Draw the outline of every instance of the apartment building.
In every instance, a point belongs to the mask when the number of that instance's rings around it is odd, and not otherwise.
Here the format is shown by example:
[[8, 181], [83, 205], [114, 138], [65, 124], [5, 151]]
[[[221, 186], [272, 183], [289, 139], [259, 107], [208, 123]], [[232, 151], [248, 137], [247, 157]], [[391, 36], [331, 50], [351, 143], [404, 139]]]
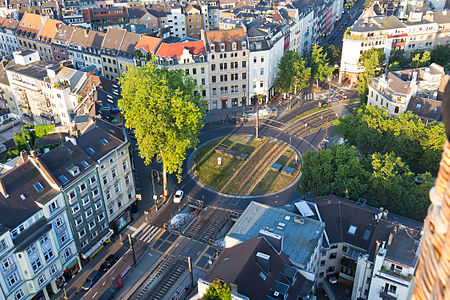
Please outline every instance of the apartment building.
[[[349, 291], [348, 297], [352, 299], [379, 299], [380, 294], [379, 283], [375, 282], [381, 268], [379, 257], [383, 252], [386, 245], [394, 244], [389, 260], [402, 251], [406, 259], [416, 256], [405, 242], [403, 232], [397, 237], [401, 246], [393, 241], [393, 237], [400, 231], [408, 233], [413, 240], [419, 241], [421, 230], [423, 224], [406, 218], [391, 214], [387, 210], [375, 208], [368, 206], [362, 201], [355, 202], [335, 196], [325, 196], [310, 199], [306, 202], [302, 201], [295, 204], [302, 217], [312, 218], [322, 220], [326, 225], [321, 251], [318, 281], [331, 299], [335, 293], [334, 289], [344, 289]], [[405, 268], [404, 272], [408, 282], [412, 282], [415, 266], [411, 266], [414, 269]], [[407, 299], [408, 293], [401, 292], [396, 295], [397, 299]], [[372, 298], [372, 289], [375, 285], [378, 297]], [[336, 283], [330, 284], [330, 278], [336, 279]], [[401, 264], [397, 257], [397, 263]], [[404, 246], [403, 250], [398, 250]]]
[[95, 65], [96, 69], [96, 74], [101, 75], [103, 74], [102, 60], [101, 57], [102, 44], [105, 36], [104, 32], [90, 30], [87, 35], [87, 37], [85, 41], [85, 45], [82, 53], [83, 53], [84, 62], [85, 66]]
[[98, 30], [105, 29], [111, 27], [121, 27], [129, 22], [128, 13], [128, 8], [124, 6], [107, 6], [105, 7], [101, 7], [82, 9], [82, 13], [84, 22], [88, 24], [91, 29]]
[[0, 42], [1, 40], [0, 48], [0, 56], [12, 56], [14, 51], [18, 51], [18, 44], [17, 39], [15, 34], [17, 26], [20, 22], [13, 19], [8, 19], [0, 18]]
[[23, 50], [14, 54], [15, 63], [7, 66], [6, 69], [7, 77], [19, 109], [19, 113], [23, 120], [29, 122], [36, 124], [70, 124], [71, 120], [70, 115], [78, 101], [76, 89], [87, 78], [86, 73], [64, 66], [59, 63], [54, 63], [47, 61], [41, 61], [37, 52], [30, 50]]
[[108, 241], [113, 233], [109, 226], [98, 174], [95, 161], [91, 158], [92, 148], [83, 149], [77, 142], [77, 137], [72, 137], [61, 145], [39, 157], [40, 164], [40, 168], [51, 174], [57, 181], [64, 197], [66, 211], [69, 219], [70, 228], [72, 229], [78, 252], [83, 260], [86, 260], [93, 256], [103, 247], [103, 243]]
[[184, 11], [186, 18], [186, 33], [188, 37], [193, 37], [200, 38], [202, 28], [203, 29], [204, 29], [204, 25], [202, 11], [200, 5], [196, 5], [189, 3], [185, 6]]
[[135, 58], [134, 56], [135, 64], [136, 66], [140, 66], [144, 65], [152, 59], [152, 57], [156, 52], [158, 48], [162, 41], [162, 39], [154, 37], [148, 36], [141, 36], [140, 40], [139, 41], [135, 46]]
[[19, 113], [15, 98], [13, 93], [7, 76], [5, 67], [12, 63], [5, 59], [1, 61], [0, 62], [0, 103], [2, 104], [3, 108], [8, 110], [19, 118]]
[[120, 75], [120, 71], [117, 58], [121, 44], [127, 32], [127, 31], [123, 29], [113, 28], [109, 28], [106, 33], [103, 39], [101, 47], [102, 73], [106, 78], [111, 79], [117, 79]]
[[53, 37], [54, 39], [56, 35], [57, 29], [61, 23], [61, 21], [51, 19], [47, 19], [42, 29], [37, 37], [37, 49], [40, 56], [41, 60], [45, 60], [52, 61], [54, 56], [53, 52], [52, 43]]
[[278, 64], [284, 53], [285, 41], [282, 29], [284, 25], [265, 22], [261, 20], [257, 20], [247, 25], [247, 33], [250, 51], [249, 56], [249, 96], [251, 103], [255, 103], [257, 95], [264, 95], [268, 100], [275, 92], [273, 85], [275, 78], [278, 72]]
[[106, 210], [106, 215], [110, 228], [117, 232], [121, 231], [131, 220], [131, 207], [136, 200], [136, 195], [129, 149], [130, 144], [123, 128], [115, 126], [108, 122], [101, 119], [95, 119], [82, 131], [82, 135], [76, 139], [77, 143], [81, 148], [86, 150], [95, 163], [97, 168], [100, 187]]
[[53, 39], [52, 40], [52, 44], [53, 60], [58, 62], [69, 59], [67, 48], [73, 33], [76, 29], [76, 27], [68, 25], [61, 23], [57, 30]]
[[325, 223], [314, 219], [301, 216], [278, 208], [272, 207], [252, 201], [247, 207], [233, 226], [225, 236], [225, 249], [233, 247], [258, 236], [263, 237], [267, 240], [278, 253], [282, 252], [287, 255], [290, 261], [299, 272], [308, 279], [316, 283], [319, 275], [319, 263], [325, 227]]
[[142, 35], [136, 33], [128, 32], [127, 30], [119, 48], [118, 54], [118, 58], [117, 62], [119, 67], [119, 73], [121, 77], [130, 67], [134, 65], [135, 47], [140, 40]]
[[[210, 98], [209, 91], [210, 78], [209, 73], [209, 65], [207, 59], [207, 55], [204, 42], [202, 41], [187, 41], [189, 42], [184, 42], [168, 44], [163, 42], [159, 46], [154, 56], [158, 65], [167, 67], [168, 69], [177, 70], [183, 70], [186, 74], [191, 76], [196, 82], [200, 92], [206, 101]], [[211, 109], [211, 103], [208, 101], [208, 108]]]
[[182, 7], [177, 5], [178, 6], [174, 6], [170, 7], [170, 13], [167, 14], [167, 23], [170, 28], [170, 32], [171, 36], [176, 37], [182, 38], [186, 37], [186, 16], [183, 12], [183, 11]]
[[445, 73], [444, 68], [434, 63], [427, 68], [411, 69], [386, 73], [376, 78], [372, 78], [369, 84], [368, 104], [379, 107], [385, 107], [387, 112], [394, 115], [406, 112], [412, 98], [423, 98], [433, 100], [438, 100], [438, 93], [441, 82], [445, 77]]
[[415, 231], [399, 225], [395, 227], [393, 232], [389, 236], [388, 240], [382, 243], [375, 257], [371, 282], [368, 299], [378, 299], [395, 298], [399, 300], [405, 300], [410, 299], [413, 289], [413, 280], [418, 261], [419, 244], [421, 240], [421, 236], [420, 231]]
[[209, 109], [219, 109], [240, 106], [249, 104], [248, 89], [248, 65], [249, 53], [247, 36], [243, 28], [238, 29], [224, 30], [215, 30], [206, 32], [202, 31], [202, 40], [204, 41], [208, 54], [207, 59], [209, 63], [209, 76], [210, 80], [209, 85], [210, 105]]
[[0, 227], [0, 296], [4, 299], [12, 300], [23, 299], [49, 299], [60, 291], [64, 282], [77, 273], [81, 266], [65, 207], [64, 199], [58, 184], [51, 175], [39, 170], [37, 159], [22, 153], [19, 164], [7, 173], [0, 177], [0, 217], [2, 221]]
[[37, 50], [37, 38], [43, 27], [46, 21], [50, 17], [46, 16], [43, 16], [26, 12], [23, 16], [18, 25], [16, 31], [16, 36], [18, 43], [20, 49], [26, 49]]
[[364, 71], [359, 64], [359, 59], [362, 53], [372, 48], [377, 48], [382, 49], [388, 59], [394, 50], [403, 50], [408, 54], [414, 51], [421, 50], [430, 50], [436, 46], [449, 43], [448, 33], [450, 21], [450, 15], [440, 12], [430, 12], [422, 13], [418, 12], [410, 14], [407, 20], [401, 20], [395, 16], [361, 16], [344, 35], [343, 42], [339, 80], [348, 80], [353, 83], [356, 82], [358, 75]]

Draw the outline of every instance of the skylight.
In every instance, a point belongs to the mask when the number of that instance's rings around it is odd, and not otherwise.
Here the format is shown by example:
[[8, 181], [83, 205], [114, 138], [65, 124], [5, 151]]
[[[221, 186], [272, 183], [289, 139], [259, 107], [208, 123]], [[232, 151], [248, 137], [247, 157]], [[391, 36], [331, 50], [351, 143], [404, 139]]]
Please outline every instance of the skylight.
[[41, 182], [37, 182], [33, 184], [34, 188], [39, 192], [41, 192], [43, 190], [43, 186], [39, 183]]
[[356, 231], [357, 227], [353, 225], [350, 225], [349, 230], [348, 228], [348, 233], [354, 235]]
[[101, 141], [105, 146], [108, 142], [108, 140], [104, 139], [102, 139]]
[[64, 175], [62, 175], [58, 177], [60, 181], [64, 184], [67, 182], [68, 182], [67, 176], [66, 178]]
[[81, 165], [85, 168], [87, 168], [89, 165], [84, 159], [81, 163]]
[[69, 154], [71, 154], [73, 151], [68, 147], [66, 148]]
[[370, 236], [371, 232], [370, 230], [366, 229], [363, 237], [364, 240], [368, 240]]
[[86, 150], [91, 156], [94, 152], [94, 150], [90, 147], [89, 146]]

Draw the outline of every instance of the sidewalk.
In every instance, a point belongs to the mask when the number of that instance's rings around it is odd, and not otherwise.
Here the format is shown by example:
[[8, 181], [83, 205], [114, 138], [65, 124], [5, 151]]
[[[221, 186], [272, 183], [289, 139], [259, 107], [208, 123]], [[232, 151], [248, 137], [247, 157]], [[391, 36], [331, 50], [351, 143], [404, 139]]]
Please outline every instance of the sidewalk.
[[[247, 113], [252, 113], [256, 111], [256, 105], [248, 105], [243, 108], [243, 106], [230, 108], [207, 111], [205, 119], [205, 123], [208, 125], [231, 124], [236, 124], [236, 117], [241, 117], [244, 111], [247, 115]], [[280, 106], [273, 104], [263, 104], [259, 106], [261, 110], [265, 106], [278, 110], [277, 111], [280, 116], [285, 110], [287, 106]]]

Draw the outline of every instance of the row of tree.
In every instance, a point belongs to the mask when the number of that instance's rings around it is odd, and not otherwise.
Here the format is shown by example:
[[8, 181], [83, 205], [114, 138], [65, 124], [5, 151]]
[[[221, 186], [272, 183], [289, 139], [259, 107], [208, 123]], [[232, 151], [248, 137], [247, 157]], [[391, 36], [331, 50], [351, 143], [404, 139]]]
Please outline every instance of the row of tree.
[[383, 154], [376, 152], [362, 159], [354, 146], [346, 144], [336, 144], [330, 149], [326, 149], [319, 152], [309, 151], [302, 156], [302, 176], [300, 180], [300, 186], [303, 193], [309, 193], [316, 196], [322, 196], [332, 194], [353, 199], [366, 199], [368, 205], [379, 207], [383, 207], [394, 213], [422, 221], [426, 215], [427, 207], [429, 206], [428, 193], [433, 184], [434, 180], [428, 172], [415, 175], [403, 161], [392, 152]]
[[[335, 69], [331, 65], [328, 57], [328, 53], [324, 51], [316, 42], [312, 48], [310, 56], [308, 56], [306, 60], [302, 58], [298, 52], [291, 50], [286, 51], [278, 64], [279, 71], [274, 82], [274, 86], [277, 91], [287, 94], [295, 93], [307, 87], [311, 79], [315, 81], [318, 87], [319, 82], [327, 79]], [[336, 49], [331, 49], [330, 54], [331, 52], [334, 56], [338, 50]]]
[[443, 124], [433, 122], [426, 125], [416, 116], [410, 112], [400, 114], [396, 117], [389, 114], [385, 109], [367, 105], [357, 109], [353, 114], [341, 117], [336, 124], [335, 131], [342, 136], [349, 144], [353, 145], [366, 157], [376, 152], [383, 153], [388, 153], [393, 152], [410, 165], [412, 169], [418, 172], [429, 172], [434, 175], [437, 173], [442, 150], [445, 140], [445, 129]]

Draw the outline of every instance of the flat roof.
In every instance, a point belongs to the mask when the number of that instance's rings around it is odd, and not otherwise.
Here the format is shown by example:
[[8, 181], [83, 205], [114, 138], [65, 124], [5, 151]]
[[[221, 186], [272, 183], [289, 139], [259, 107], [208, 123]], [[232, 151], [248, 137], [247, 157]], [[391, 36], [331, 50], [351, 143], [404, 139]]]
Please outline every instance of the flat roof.
[[259, 233], [261, 229], [283, 236], [283, 252], [288, 255], [291, 261], [298, 264], [305, 265], [309, 262], [311, 256], [314, 252], [316, 246], [325, 229], [325, 223], [298, 215], [281, 209], [252, 201], [228, 233], [227, 236], [242, 242], [260, 235]]

